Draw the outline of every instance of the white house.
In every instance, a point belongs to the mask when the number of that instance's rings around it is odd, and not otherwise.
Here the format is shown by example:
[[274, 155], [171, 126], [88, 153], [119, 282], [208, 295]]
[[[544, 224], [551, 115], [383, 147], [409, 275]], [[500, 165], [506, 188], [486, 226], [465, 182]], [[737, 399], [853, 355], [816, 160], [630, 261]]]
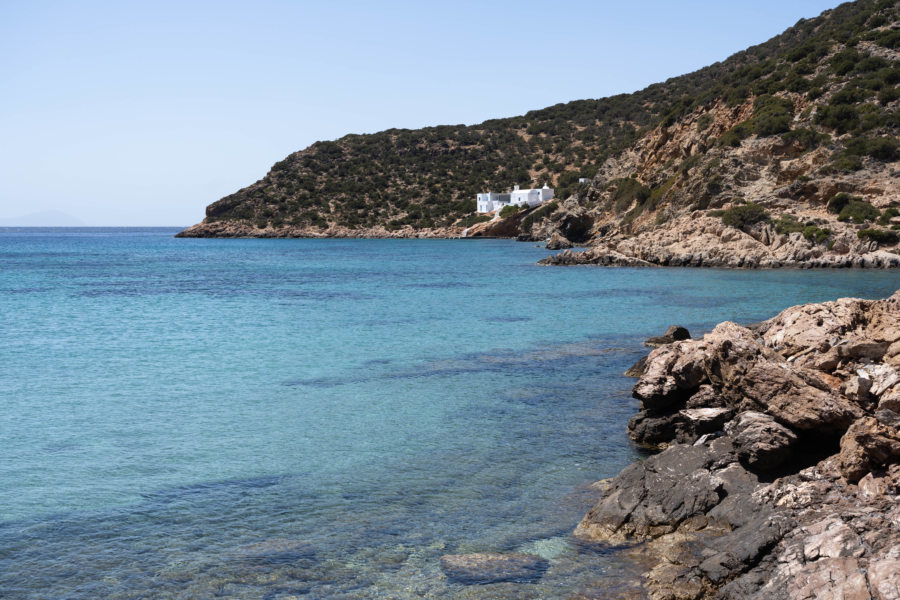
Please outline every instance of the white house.
[[508, 193], [503, 194], [491, 192], [477, 194], [477, 207], [476, 212], [483, 213], [490, 212], [509, 204], [510, 202], [510, 194]]
[[513, 204], [523, 207], [528, 206], [529, 208], [538, 206], [554, 197], [554, 189], [549, 187], [545, 184], [542, 188], [536, 189], [529, 189], [521, 190], [517, 184], [511, 193], [503, 194], [490, 192], [477, 194], [477, 205], [476, 212], [483, 213], [494, 211]]

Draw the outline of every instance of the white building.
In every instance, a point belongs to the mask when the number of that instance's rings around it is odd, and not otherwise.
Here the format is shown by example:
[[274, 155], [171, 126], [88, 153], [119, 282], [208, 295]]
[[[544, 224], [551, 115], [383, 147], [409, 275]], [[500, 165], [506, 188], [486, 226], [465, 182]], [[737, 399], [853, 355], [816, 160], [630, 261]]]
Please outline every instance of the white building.
[[491, 212], [513, 204], [523, 207], [527, 207], [532, 208], [538, 206], [554, 197], [554, 189], [549, 187], [545, 184], [542, 188], [536, 189], [529, 189], [521, 190], [517, 184], [511, 193], [506, 194], [502, 194], [490, 192], [477, 194], [477, 205], [476, 212], [481, 213]]
[[483, 213], [490, 212], [507, 205], [510, 203], [510, 194], [508, 193], [503, 194], [491, 192], [477, 194], [477, 207], [476, 212]]

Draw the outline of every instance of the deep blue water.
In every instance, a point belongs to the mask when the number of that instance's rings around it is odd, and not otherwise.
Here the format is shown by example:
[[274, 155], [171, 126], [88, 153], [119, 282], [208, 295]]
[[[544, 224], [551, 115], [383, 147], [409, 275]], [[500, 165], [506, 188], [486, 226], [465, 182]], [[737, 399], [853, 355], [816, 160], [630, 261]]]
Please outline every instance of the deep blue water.
[[[721, 320], [758, 321], [794, 304], [846, 296], [885, 297], [900, 287], [900, 274], [880, 271], [748, 271], [661, 269], [548, 268], [534, 265], [546, 249], [504, 240], [185, 240], [172, 238], [173, 229], [0, 230], [0, 449], [0, 598], [564, 598], [581, 591], [603, 590], [630, 567], [620, 555], [576, 545], [568, 535], [596, 496], [588, 483], [613, 475], [637, 457], [623, 431], [636, 406], [623, 371], [644, 353], [640, 341], [678, 322], [699, 335]], [[539, 552], [552, 560], [540, 583], [466, 586], [446, 581], [437, 563], [443, 553], [512, 550]]]

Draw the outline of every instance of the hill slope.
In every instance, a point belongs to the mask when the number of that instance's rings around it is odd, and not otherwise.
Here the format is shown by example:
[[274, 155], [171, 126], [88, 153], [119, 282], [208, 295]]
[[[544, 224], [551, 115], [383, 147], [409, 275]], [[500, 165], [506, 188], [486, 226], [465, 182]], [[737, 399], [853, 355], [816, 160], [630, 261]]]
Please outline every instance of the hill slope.
[[[633, 237], [644, 231], [669, 225], [695, 210], [708, 212], [745, 202], [763, 202], [774, 214], [811, 207], [821, 212], [837, 191], [849, 192], [886, 206], [896, 202], [897, 116], [900, 76], [900, 2], [893, 0], [858, 0], [798, 23], [777, 37], [703, 69], [630, 94], [595, 100], [581, 100], [471, 126], [446, 126], [346, 136], [333, 142], [319, 142], [278, 162], [263, 179], [208, 206], [205, 220], [180, 236], [453, 236], [474, 221], [474, 196], [478, 191], [550, 183], [564, 201], [530, 215], [517, 215], [509, 223], [477, 225], [475, 233], [517, 235], [538, 240], [557, 234], [566, 243], [593, 243]], [[780, 227], [804, 233], [805, 221]], [[589, 187], [576, 185], [577, 178], [594, 177]]]

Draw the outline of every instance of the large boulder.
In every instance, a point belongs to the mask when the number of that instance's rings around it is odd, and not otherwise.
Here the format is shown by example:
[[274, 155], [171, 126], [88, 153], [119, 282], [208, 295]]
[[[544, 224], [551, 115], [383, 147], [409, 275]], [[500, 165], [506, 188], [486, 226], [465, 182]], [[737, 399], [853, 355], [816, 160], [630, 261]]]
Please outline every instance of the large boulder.
[[739, 460], [753, 471], [767, 471], [780, 466], [790, 457], [791, 452], [797, 441], [797, 435], [791, 430], [778, 423], [771, 415], [749, 411], [740, 414], [727, 428], [728, 433], [732, 435]]
[[545, 247], [550, 250], [559, 250], [572, 248], [573, 244], [567, 239], [558, 233], [558, 232], [554, 232], [549, 239]]
[[865, 417], [855, 422], [841, 439], [840, 450], [840, 462], [842, 475], [849, 481], [856, 482], [872, 470], [885, 468], [900, 459], [900, 415], [892, 411], [882, 410], [877, 413], [875, 417]]
[[724, 482], [710, 472], [709, 467], [721, 458], [711, 447], [676, 445], [642, 462], [629, 466], [613, 479], [605, 496], [585, 517], [576, 530], [576, 535], [590, 540], [617, 543], [630, 539], [647, 539], [675, 531], [683, 522], [696, 517], [702, 517], [722, 500]]
[[728, 386], [733, 396], [742, 398], [741, 406], [746, 410], [754, 410], [772, 415], [780, 422], [796, 430], [812, 430], [832, 433], [844, 431], [854, 419], [862, 416], [862, 411], [845, 397], [829, 389], [826, 383], [819, 380], [813, 375], [800, 371], [785, 361], [768, 360], [756, 362], [739, 380], [729, 382]]

